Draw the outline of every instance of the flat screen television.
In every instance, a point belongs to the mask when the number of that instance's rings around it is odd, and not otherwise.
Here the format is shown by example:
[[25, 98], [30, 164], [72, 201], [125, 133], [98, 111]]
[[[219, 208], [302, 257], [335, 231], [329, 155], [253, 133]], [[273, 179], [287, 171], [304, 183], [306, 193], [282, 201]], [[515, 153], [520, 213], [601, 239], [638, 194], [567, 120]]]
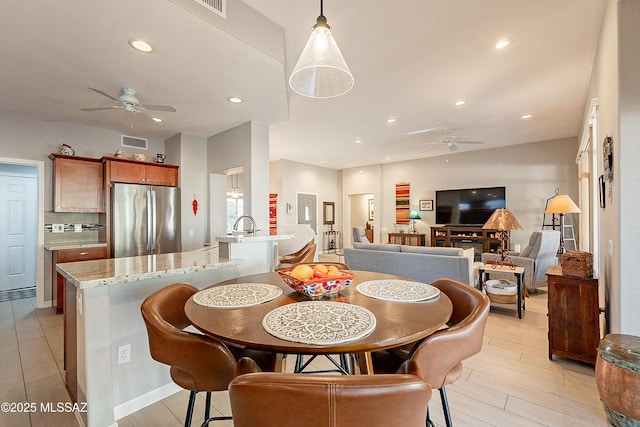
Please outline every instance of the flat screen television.
[[449, 190], [440, 190], [436, 191], [436, 212], [435, 223], [445, 225], [482, 226], [486, 222], [494, 211], [499, 208], [506, 208], [506, 204], [505, 187], [491, 187], [489, 188], [480, 188]]

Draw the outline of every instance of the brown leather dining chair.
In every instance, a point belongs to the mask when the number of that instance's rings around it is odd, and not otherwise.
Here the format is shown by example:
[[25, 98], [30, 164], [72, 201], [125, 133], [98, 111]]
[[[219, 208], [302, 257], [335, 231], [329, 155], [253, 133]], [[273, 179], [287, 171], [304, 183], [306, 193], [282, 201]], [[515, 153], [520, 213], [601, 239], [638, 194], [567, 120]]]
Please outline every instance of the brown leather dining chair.
[[309, 242], [304, 245], [301, 249], [292, 253], [283, 255], [280, 259], [280, 263], [289, 263], [290, 259], [291, 260], [299, 259], [298, 258], [309, 250], [311, 246], [315, 243], [315, 239], [312, 238]]
[[300, 263], [304, 263], [313, 261], [317, 247], [317, 245], [314, 241], [314, 239], [312, 239], [309, 246], [302, 252], [298, 254], [294, 257], [289, 257], [282, 259], [275, 269], [276, 270], [290, 269], [296, 264]]
[[[453, 312], [447, 328], [438, 331], [418, 342], [411, 348], [402, 348], [376, 352], [372, 353], [374, 372], [394, 372], [397, 367], [406, 360], [413, 360], [419, 365], [422, 371], [422, 378], [435, 388], [439, 389], [446, 423], [447, 427], [453, 426], [446, 394], [445, 386], [451, 384], [459, 379], [463, 373], [462, 361], [481, 351], [484, 331], [489, 312], [490, 304], [488, 297], [473, 287], [451, 279], [439, 279], [431, 284], [449, 297], [453, 305]], [[431, 423], [427, 418], [427, 426]]]
[[227, 347], [224, 343], [200, 334], [183, 330], [191, 324], [184, 312], [185, 303], [198, 289], [188, 283], [177, 283], [168, 286], [147, 297], [142, 303], [141, 312], [147, 329], [151, 356], [155, 360], [170, 366], [170, 374], [173, 381], [181, 387], [191, 391], [185, 421], [185, 427], [190, 426], [197, 392], [206, 392], [205, 425], [210, 421], [231, 419], [231, 417], [210, 417], [211, 391], [226, 391], [233, 377], [237, 364], [237, 359], [246, 354], [255, 359], [264, 370], [272, 370], [275, 365], [275, 355], [261, 352], [245, 352], [240, 349]]
[[420, 378], [420, 369], [416, 362], [409, 362], [401, 367], [397, 374], [383, 375], [357, 375], [351, 376], [329, 375], [310, 375], [287, 373], [260, 373], [254, 362], [246, 358], [239, 361], [238, 375], [228, 387], [235, 427], [387, 427], [391, 426], [420, 427], [424, 425], [428, 403], [432, 393], [431, 386]]

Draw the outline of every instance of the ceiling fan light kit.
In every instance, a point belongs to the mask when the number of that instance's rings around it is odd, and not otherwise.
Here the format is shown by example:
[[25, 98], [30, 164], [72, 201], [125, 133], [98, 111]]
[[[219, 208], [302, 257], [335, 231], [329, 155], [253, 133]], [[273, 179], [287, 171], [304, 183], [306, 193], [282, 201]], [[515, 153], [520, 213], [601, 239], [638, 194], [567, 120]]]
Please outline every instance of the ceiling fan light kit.
[[326, 18], [323, 14], [323, 0], [320, 4], [320, 15], [306, 44], [299, 58], [289, 79], [289, 84], [292, 90], [301, 95], [313, 98], [329, 98], [339, 96], [349, 91], [354, 86], [354, 78], [331, 32]]
[[163, 105], [141, 104], [139, 100], [135, 97], [136, 90], [126, 87], [121, 89], [122, 95], [118, 97], [113, 96], [99, 89], [89, 87], [89, 89], [112, 100], [120, 103], [120, 105], [116, 105], [105, 107], [87, 108], [83, 108], [80, 110], [89, 112], [116, 109], [123, 109], [128, 112], [141, 114], [157, 122], [161, 119], [151, 117], [144, 112], [147, 111], [153, 111], [176, 112], [174, 107]]

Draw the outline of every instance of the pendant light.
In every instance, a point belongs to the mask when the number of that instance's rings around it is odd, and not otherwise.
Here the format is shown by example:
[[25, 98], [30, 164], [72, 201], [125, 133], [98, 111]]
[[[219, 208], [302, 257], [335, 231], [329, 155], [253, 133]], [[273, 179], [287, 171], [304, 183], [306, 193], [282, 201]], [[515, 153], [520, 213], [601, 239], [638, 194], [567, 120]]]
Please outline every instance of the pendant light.
[[[238, 179], [236, 174], [232, 174], [234, 175], [231, 175], [232, 181], [232, 198], [234, 199], [238, 199], [239, 197], [239, 193], [237, 183], [237, 179]], [[236, 180], [236, 184], [234, 184], [234, 176]]]
[[332, 35], [326, 18], [323, 14], [323, 0], [320, 0], [320, 15], [306, 44], [299, 58], [289, 79], [289, 84], [293, 91], [301, 95], [313, 98], [329, 98], [341, 95], [349, 91], [354, 86], [354, 79]]

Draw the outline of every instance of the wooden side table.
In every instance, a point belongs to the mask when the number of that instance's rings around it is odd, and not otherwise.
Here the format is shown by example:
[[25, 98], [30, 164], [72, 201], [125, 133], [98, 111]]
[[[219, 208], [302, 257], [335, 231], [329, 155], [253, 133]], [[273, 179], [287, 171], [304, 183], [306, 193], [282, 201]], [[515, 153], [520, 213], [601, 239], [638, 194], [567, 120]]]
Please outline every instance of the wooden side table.
[[522, 312], [525, 308], [524, 287], [525, 289], [524, 281], [525, 271], [524, 267], [512, 266], [502, 266], [495, 264], [487, 264], [479, 268], [479, 277], [478, 288], [481, 292], [485, 286], [486, 288], [486, 281], [491, 273], [508, 273], [512, 274], [516, 277], [517, 289], [517, 310], [518, 318], [522, 319]]
[[563, 357], [595, 364], [599, 342], [599, 314], [598, 279], [592, 277], [584, 278], [563, 275], [561, 266], [552, 266], [546, 270], [548, 289], [548, 325], [549, 357], [551, 361], [554, 354]]

